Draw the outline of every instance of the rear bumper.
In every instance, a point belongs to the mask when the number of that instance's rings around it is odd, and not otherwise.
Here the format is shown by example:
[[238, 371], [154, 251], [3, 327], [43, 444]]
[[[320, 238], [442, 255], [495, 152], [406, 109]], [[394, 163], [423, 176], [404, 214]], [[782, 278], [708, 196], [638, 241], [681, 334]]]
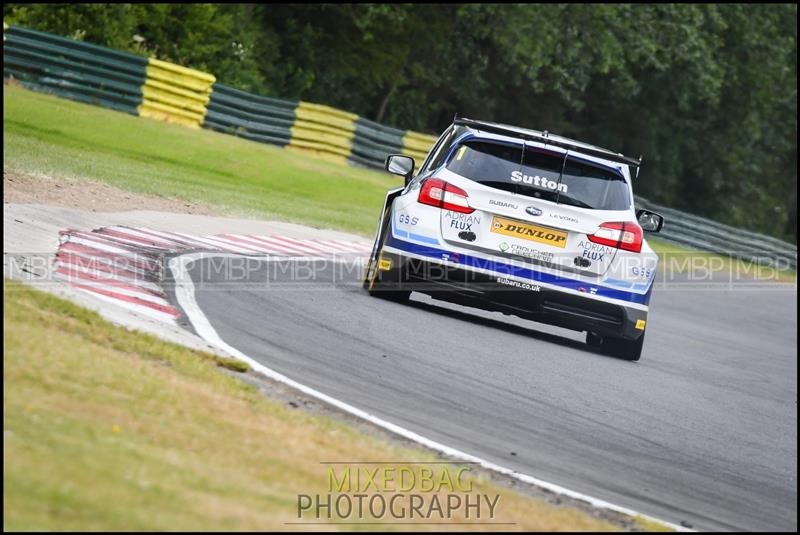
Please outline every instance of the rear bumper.
[[376, 278], [373, 290], [411, 290], [428, 294], [434, 298], [487, 310], [492, 310], [578, 331], [589, 331], [606, 336], [620, 337], [632, 340], [638, 339], [644, 332], [647, 316], [647, 309], [600, 300], [588, 293], [564, 291], [540, 284], [536, 281], [527, 281], [497, 273], [489, 273], [447, 263], [408, 256], [400, 252], [383, 250], [380, 257], [384, 260]]

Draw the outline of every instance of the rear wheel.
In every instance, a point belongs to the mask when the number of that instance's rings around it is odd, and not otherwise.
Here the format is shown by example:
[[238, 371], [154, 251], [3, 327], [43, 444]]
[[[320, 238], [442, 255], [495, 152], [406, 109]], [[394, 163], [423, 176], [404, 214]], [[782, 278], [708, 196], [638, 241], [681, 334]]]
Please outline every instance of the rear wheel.
[[389, 273], [378, 268], [378, 264], [380, 256], [379, 250], [377, 257], [370, 263], [374, 265], [368, 267], [366, 277], [363, 283], [364, 287], [371, 296], [377, 297], [398, 302], [402, 302], [406, 301], [410, 298], [411, 290], [397, 290], [386, 286], [396, 284], [396, 281], [382, 281], [381, 276]]
[[637, 340], [629, 340], [620, 338], [608, 337], [604, 337], [592, 332], [587, 332], [586, 343], [591, 347], [599, 348], [606, 353], [630, 361], [637, 361], [640, 359], [643, 347], [644, 337], [644, 332]]
[[377, 263], [378, 253], [377, 248], [378, 246], [377, 241], [374, 245], [369, 257], [367, 263], [362, 283], [363, 288], [369, 291], [374, 276], [375, 276], [377, 269]]
[[[382, 248], [388, 228], [389, 218], [385, 217], [381, 232], [382, 239], [376, 241], [371, 252], [366, 268], [362, 285], [369, 295], [398, 302], [402, 302], [407, 301], [410, 297], [411, 291], [407, 290], [395, 290], [385, 288], [385, 284], [381, 280], [381, 271], [378, 266]], [[387, 216], [392, 211], [387, 210]]]

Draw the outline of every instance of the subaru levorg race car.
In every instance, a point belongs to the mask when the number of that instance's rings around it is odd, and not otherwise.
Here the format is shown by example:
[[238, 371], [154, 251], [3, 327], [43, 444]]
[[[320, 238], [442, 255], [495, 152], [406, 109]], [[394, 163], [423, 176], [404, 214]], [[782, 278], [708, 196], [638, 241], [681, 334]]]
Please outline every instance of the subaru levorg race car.
[[423, 292], [437, 299], [492, 310], [587, 333], [587, 343], [628, 360], [638, 360], [641, 355], [652, 287], [658, 259], [643, 237], [643, 231], [659, 232], [664, 218], [652, 212], [634, 209], [631, 168], [638, 170], [640, 161], [601, 148], [544, 132], [457, 117], [435, 144], [414, 176], [414, 159], [403, 155], [389, 155], [386, 170], [405, 177], [405, 186], [388, 192], [363, 282], [370, 295], [401, 301], [408, 299], [411, 291]]

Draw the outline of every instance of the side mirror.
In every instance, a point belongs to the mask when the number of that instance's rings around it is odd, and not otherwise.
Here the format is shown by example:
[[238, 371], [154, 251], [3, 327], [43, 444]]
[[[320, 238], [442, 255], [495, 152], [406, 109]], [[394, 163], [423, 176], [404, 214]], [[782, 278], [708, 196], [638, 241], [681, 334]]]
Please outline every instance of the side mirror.
[[658, 233], [664, 225], [664, 218], [660, 214], [642, 209], [636, 212], [638, 222], [644, 232]]
[[409, 183], [414, 170], [415, 164], [414, 159], [408, 156], [399, 154], [392, 154], [387, 157], [385, 165], [385, 168], [388, 172], [399, 175], [404, 177], [405, 186]]

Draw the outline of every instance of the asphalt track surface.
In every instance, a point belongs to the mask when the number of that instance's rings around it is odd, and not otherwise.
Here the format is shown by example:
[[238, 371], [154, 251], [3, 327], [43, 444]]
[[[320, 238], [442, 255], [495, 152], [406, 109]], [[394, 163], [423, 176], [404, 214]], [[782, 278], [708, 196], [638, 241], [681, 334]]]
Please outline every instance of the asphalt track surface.
[[407, 305], [368, 296], [359, 286], [360, 269], [318, 261], [314, 271], [308, 261], [249, 262], [244, 270], [225, 265], [232, 258], [197, 260], [190, 268], [198, 305], [224, 341], [277, 372], [426, 437], [515, 470], [676, 524], [684, 521], [701, 530], [797, 530], [797, 288], [744, 288], [695, 284], [658, 285], [653, 295], [643, 358], [636, 364], [588, 350], [579, 333], [437, 301], [416, 292]]

